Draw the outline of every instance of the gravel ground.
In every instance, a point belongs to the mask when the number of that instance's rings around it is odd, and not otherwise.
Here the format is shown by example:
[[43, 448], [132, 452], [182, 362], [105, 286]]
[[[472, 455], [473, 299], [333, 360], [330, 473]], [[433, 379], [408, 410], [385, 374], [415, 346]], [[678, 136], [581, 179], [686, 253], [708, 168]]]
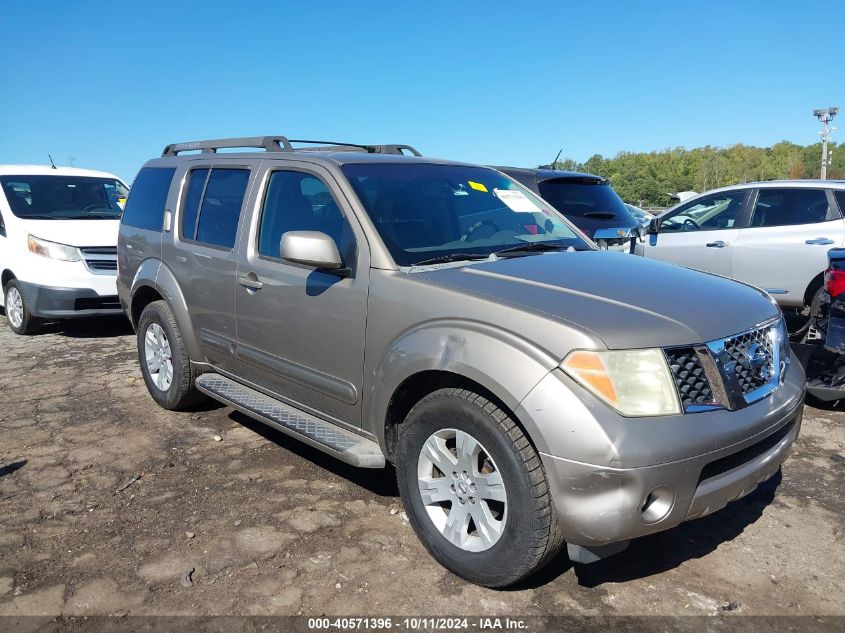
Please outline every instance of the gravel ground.
[[404, 515], [392, 470], [372, 471], [353, 469], [225, 407], [210, 404], [200, 411], [173, 413], [157, 408], [147, 394], [136, 363], [134, 336], [122, 318], [47, 326], [42, 334], [26, 338], [13, 335], [3, 318], [0, 333], [0, 615], [210, 614], [323, 614], [682, 615], [686, 614], [845, 615], [845, 560], [843, 484], [845, 469], [845, 412], [806, 407], [802, 434], [781, 472], [744, 499], [711, 516], [633, 542], [627, 552], [592, 566], [573, 566], [563, 556], [523, 586], [507, 591], [486, 590], [458, 579], [434, 562], [416, 539]]

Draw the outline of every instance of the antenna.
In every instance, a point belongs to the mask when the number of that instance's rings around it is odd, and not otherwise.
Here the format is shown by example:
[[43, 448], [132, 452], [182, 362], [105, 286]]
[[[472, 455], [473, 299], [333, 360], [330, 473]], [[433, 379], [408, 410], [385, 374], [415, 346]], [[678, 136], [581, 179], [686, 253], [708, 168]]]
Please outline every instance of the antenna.
[[56, 165], [55, 165], [51, 155], [48, 152], [48, 157], [50, 161], [52, 169], [57, 169]]
[[551, 169], [555, 169], [556, 168], [556, 164], [562, 152], [563, 148], [561, 148], [555, 158], [551, 165]]

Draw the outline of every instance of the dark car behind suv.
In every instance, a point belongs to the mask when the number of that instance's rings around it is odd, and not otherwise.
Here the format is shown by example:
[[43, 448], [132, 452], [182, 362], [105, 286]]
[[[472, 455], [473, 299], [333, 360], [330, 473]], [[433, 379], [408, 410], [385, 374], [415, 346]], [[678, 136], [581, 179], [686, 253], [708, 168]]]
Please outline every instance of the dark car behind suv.
[[638, 222], [612, 188], [608, 180], [600, 176], [582, 173], [540, 168], [534, 169], [510, 167], [495, 167], [538, 194], [548, 202], [591, 238], [595, 236], [596, 231], [602, 229], [634, 229], [640, 226]]

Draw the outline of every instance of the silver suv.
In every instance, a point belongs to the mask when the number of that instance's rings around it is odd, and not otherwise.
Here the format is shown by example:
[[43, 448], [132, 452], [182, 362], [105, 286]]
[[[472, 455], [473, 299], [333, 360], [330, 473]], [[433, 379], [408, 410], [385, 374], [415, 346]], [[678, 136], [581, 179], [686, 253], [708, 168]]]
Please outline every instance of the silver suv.
[[[781, 311], [763, 291], [715, 276], [623, 254], [601, 251], [552, 207], [516, 181], [491, 168], [423, 158], [406, 146], [310, 145], [301, 149], [282, 136], [175, 144], [142, 168], [133, 185], [120, 228], [118, 289], [121, 302], [137, 331], [140, 365], [152, 399], [168, 410], [188, 407], [206, 394], [348, 463], [375, 469], [393, 462], [410, 524], [433, 556], [454, 573], [479, 584], [500, 588], [526, 577], [556, 554], [565, 540], [572, 560], [586, 564], [623, 549], [629, 540], [712, 512], [745, 495], [778, 470], [800, 428], [804, 388], [803, 370], [791, 359]], [[216, 151], [235, 147], [264, 149], [239, 153]]]

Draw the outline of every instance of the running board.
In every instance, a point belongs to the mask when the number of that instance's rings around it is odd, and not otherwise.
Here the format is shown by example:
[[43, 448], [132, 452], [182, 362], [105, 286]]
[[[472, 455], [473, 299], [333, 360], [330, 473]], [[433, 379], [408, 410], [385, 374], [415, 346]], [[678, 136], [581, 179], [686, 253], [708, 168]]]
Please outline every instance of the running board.
[[381, 468], [385, 466], [385, 458], [377, 443], [325, 421], [285, 403], [216, 373], [207, 373], [199, 376], [195, 382], [198, 390], [286, 434], [296, 438], [351, 465], [367, 468]]

